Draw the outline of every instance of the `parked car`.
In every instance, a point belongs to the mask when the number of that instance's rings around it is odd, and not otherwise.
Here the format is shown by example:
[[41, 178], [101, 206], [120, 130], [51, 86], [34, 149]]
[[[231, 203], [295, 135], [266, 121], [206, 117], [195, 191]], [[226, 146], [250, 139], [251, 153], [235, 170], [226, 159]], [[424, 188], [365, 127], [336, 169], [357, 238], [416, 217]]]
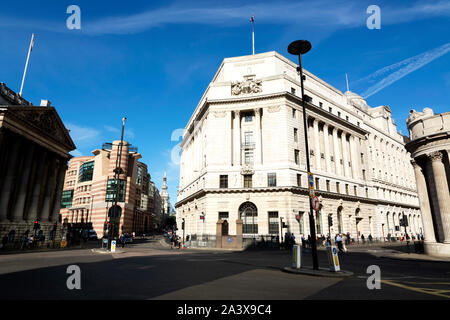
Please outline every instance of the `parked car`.
[[125, 233], [123, 234], [123, 238], [126, 244], [127, 243], [132, 243], [133, 241], [133, 239], [131, 235], [127, 233]]
[[89, 230], [89, 235], [88, 233], [89, 240], [97, 240], [98, 238], [97, 234], [95, 230]]

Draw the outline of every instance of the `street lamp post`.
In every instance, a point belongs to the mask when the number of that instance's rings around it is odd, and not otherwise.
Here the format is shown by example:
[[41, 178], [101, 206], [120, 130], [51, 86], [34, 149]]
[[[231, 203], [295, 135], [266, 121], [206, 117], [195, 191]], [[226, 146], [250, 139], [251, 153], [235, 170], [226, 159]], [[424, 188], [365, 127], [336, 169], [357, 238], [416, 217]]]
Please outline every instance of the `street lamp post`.
[[[306, 111], [305, 101], [303, 79], [304, 81], [302, 66], [301, 55], [307, 53], [311, 48], [311, 43], [306, 40], [297, 40], [288, 45], [288, 52], [293, 55], [298, 55], [299, 59], [299, 66], [296, 70], [300, 72], [301, 95], [302, 104], [303, 112], [303, 123], [304, 127], [306, 160], [307, 164], [307, 170], [309, 174], [310, 170], [309, 150], [307, 130]], [[314, 271], [319, 269], [318, 262], [317, 249], [315, 228], [314, 213], [312, 205], [311, 199], [309, 200], [310, 210], [309, 220], [310, 224], [310, 232], [312, 241], [311, 246], [312, 250], [313, 266]]]
[[108, 235], [108, 248], [111, 248], [111, 241], [114, 236], [116, 220], [119, 218], [120, 223], [120, 216], [118, 217], [119, 213], [118, 206], [119, 188], [120, 190], [119, 181], [120, 175], [124, 171], [120, 168], [121, 164], [121, 160], [123, 143], [124, 129], [125, 121], [128, 119], [124, 117], [122, 121], [121, 139], [118, 148], [118, 152], [116, 160], [116, 166], [114, 170], [115, 175], [114, 176], [115, 186], [116, 190], [114, 199], [113, 204], [113, 208], [111, 215], [110, 221], [113, 220], [111, 224], [111, 231]]

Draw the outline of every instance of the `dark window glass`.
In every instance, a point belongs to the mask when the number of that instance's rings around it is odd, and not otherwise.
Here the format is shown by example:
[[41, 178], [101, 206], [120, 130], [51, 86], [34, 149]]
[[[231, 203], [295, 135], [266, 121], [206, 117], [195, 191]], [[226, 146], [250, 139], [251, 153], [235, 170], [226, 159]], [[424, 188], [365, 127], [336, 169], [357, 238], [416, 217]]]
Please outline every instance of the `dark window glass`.
[[299, 150], [295, 150], [295, 163], [298, 164], [299, 164]]
[[90, 162], [83, 163], [80, 168], [78, 183], [79, 182], [91, 181], [93, 177], [94, 163], [94, 161], [90, 161]]
[[72, 205], [74, 190], [67, 190], [62, 192], [61, 208], [70, 208]]
[[297, 174], [297, 186], [300, 187], [301, 187], [301, 174]]
[[276, 185], [276, 173], [268, 173], [268, 186], [271, 187], [275, 187]]
[[228, 175], [220, 175], [220, 188], [228, 188]]
[[227, 212], [219, 212], [219, 217], [217, 218], [224, 220], [229, 219], [229, 213]]
[[[106, 197], [106, 201], [109, 202], [114, 202], [114, 201], [116, 197], [117, 188], [117, 184], [115, 179], [109, 179], [107, 184]], [[120, 202], [124, 202], [125, 200], [126, 185], [126, 181], [124, 180], [119, 180], [119, 196], [117, 201]]]
[[252, 175], [244, 175], [244, 188], [252, 188]]
[[269, 222], [269, 234], [278, 234], [279, 232], [279, 225], [278, 212], [268, 212]]

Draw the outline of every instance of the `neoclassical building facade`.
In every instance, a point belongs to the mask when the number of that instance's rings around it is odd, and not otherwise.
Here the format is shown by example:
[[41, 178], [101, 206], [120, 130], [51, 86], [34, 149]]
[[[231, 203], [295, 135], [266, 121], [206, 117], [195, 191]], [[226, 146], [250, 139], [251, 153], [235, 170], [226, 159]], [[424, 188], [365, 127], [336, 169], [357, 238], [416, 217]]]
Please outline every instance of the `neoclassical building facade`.
[[[236, 232], [236, 219], [243, 219], [243, 237], [254, 237], [260, 235], [282, 235], [289, 230], [297, 236], [309, 234], [309, 211], [305, 148], [299, 77], [296, 64], [276, 52], [224, 59], [187, 124], [181, 145], [180, 180], [176, 207], [178, 229], [184, 218], [186, 234], [215, 234], [217, 219], [228, 220], [230, 235]], [[356, 240], [361, 236], [377, 238], [398, 237], [405, 232], [399, 221], [405, 214], [411, 222], [406, 231], [411, 234], [420, 234], [422, 226], [414, 175], [409, 153], [404, 149], [405, 137], [398, 133], [389, 106], [369, 107], [363, 98], [352, 92], [341, 92], [306, 70], [305, 93], [307, 97], [307, 119], [311, 167], [315, 178], [316, 194], [321, 199], [321, 209], [315, 213], [316, 232], [323, 235], [350, 232]], [[328, 226], [328, 216], [332, 218], [333, 226]]]
[[450, 152], [450, 112], [435, 115], [432, 109], [426, 107], [421, 113], [411, 109], [410, 115], [407, 120], [407, 124], [410, 136], [410, 141], [406, 144], [406, 148], [411, 154], [418, 190], [420, 207], [422, 214], [424, 230], [424, 240], [425, 252], [432, 255], [446, 256], [450, 256], [450, 197], [449, 193], [450, 187], [450, 164], [449, 160]]
[[[4, 83], [0, 83], [0, 237], [9, 236], [8, 246], [12, 247], [21, 241], [21, 236], [34, 234], [44, 236], [46, 241], [53, 240], [59, 237], [61, 233], [54, 233], [54, 223], [59, 224], [59, 210], [65, 172], [67, 168], [67, 163], [70, 158], [69, 152], [76, 148], [67, 130], [61, 120], [55, 108], [46, 100], [42, 100], [40, 106], [35, 106], [8, 88]], [[39, 228], [34, 230], [35, 221]]]

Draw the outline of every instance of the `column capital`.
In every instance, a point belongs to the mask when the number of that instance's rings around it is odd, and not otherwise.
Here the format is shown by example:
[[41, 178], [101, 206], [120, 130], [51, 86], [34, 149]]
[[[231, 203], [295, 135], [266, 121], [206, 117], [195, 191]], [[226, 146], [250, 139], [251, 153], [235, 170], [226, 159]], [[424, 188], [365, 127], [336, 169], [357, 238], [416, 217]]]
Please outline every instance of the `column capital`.
[[233, 111], [235, 115], [235, 116], [239, 116], [240, 114], [240, 110], [235, 110]]
[[442, 161], [443, 156], [442, 152], [438, 151], [434, 152], [433, 152], [427, 155], [427, 156], [432, 162], [441, 161]]
[[260, 108], [254, 108], [255, 116], [258, 115], [259, 115], [260, 111]]

